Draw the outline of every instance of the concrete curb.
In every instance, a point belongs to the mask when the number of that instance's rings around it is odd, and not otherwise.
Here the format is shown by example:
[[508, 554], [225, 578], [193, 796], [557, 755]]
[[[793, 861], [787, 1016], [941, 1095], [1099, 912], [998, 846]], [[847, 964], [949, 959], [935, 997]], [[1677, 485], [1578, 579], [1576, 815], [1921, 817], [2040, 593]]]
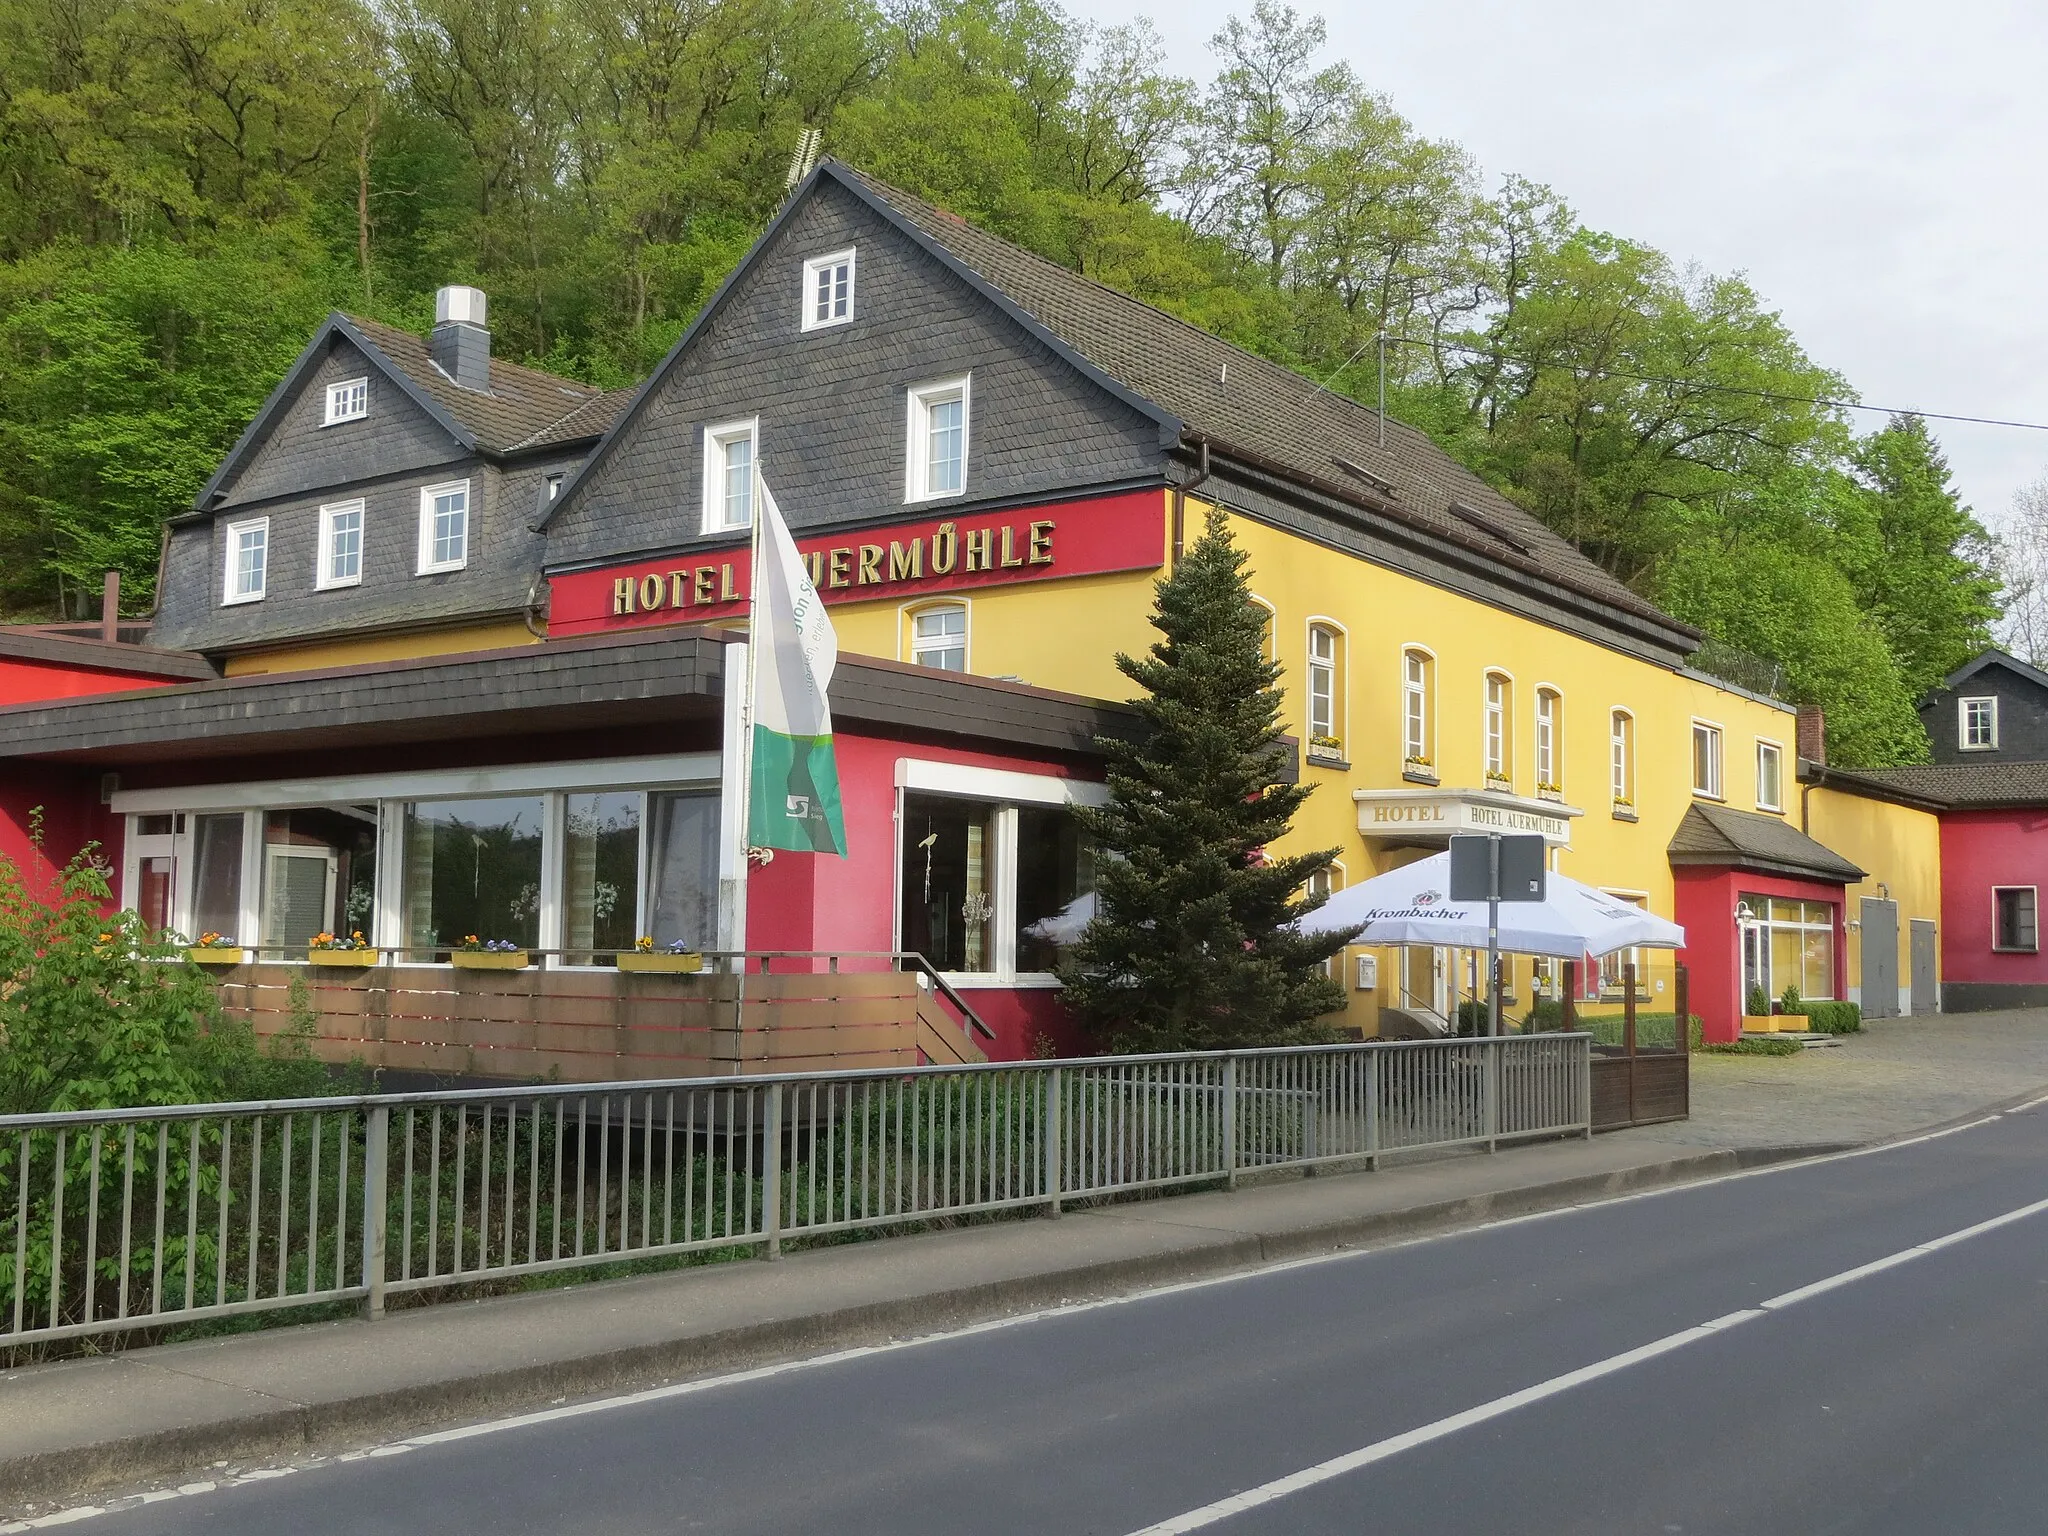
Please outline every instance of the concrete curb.
[[1854, 1149], [1859, 1143], [1827, 1143], [1706, 1152], [1606, 1173], [1582, 1175], [1277, 1233], [1209, 1232], [1182, 1249], [940, 1291], [563, 1360], [160, 1431], [37, 1453], [0, 1464], [1, 1517], [18, 1512], [20, 1504], [72, 1498], [96, 1489], [136, 1484], [218, 1462], [245, 1465], [368, 1443], [439, 1424], [515, 1412], [566, 1397], [594, 1397], [684, 1378], [741, 1370], [808, 1354], [887, 1342], [1076, 1301], [1130, 1294], [1167, 1284], [1250, 1271], [1267, 1264], [1419, 1237]]

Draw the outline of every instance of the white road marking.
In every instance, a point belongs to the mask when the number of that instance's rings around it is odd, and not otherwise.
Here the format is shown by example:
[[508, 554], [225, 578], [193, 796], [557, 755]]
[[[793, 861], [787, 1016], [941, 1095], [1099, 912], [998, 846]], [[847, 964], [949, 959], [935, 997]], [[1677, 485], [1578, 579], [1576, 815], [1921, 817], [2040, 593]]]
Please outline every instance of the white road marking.
[[[295, 1464], [112, 1499], [103, 1505], [84, 1505], [0, 1525], [0, 1536], [53, 1527], [170, 1499], [202, 1495], [294, 1473], [319, 1464], [407, 1454], [415, 1449], [673, 1398], [1053, 1319], [1241, 1282], [1281, 1272], [1456, 1239], [1609, 1206], [1663, 1197], [1728, 1183], [1908, 1148], [1977, 1128], [2048, 1102], [2047, 1094], [2028, 1103], [1956, 1125], [1882, 1143], [1616, 1195], [1599, 1196], [1578, 1203], [1365, 1247], [1344, 1249], [1171, 1284], [1119, 1296], [1061, 1304], [939, 1332], [563, 1406], [503, 1417]], [[1788, 1293], [1747, 1311], [1733, 1313], [1685, 1332], [1718, 1331], [1800, 1298]], [[1972, 1228], [1904, 1253], [1909, 1257], [1960, 1241], [1981, 1229]], [[1982, 1229], [2019, 1219], [2039, 1208], [2031, 1206], [1988, 1223]], [[1897, 1255], [1880, 1265], [1905, 1261]]]
[[1600, 1379], [1917, 1259], [1958, 1245], [1983, 1234], [2048, 1211], [2048, 1200], [2043, 1200], [1767, 1299], [1757, 1306], [1731, 1313], [1371, 1444], [1345, 1454], [1142, 1528], [1131, 1536], [1180, 1536], [1209, 1526]]

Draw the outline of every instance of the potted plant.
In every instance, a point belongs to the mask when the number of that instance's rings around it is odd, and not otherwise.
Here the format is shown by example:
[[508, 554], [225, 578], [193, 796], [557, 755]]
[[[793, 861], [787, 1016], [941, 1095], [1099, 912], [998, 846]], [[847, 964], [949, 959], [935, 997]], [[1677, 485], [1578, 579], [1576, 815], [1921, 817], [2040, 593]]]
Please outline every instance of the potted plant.
[[1511, 778], [1503, 773], [1490, 770], [1484, 774], [1484, 786], [1487, 790], [1511, 792], [1513, 787]]
[[187, 948], [187, 955], [191, 960], [202, 965], [221, 967], [241, 965], [247, 962], [248, 956], [246, 949], [238, 945], [235, 939], [212, 930], [201, 934], [196, 943]]
[[482, 942], [476, 934], [464, 936], [462, 944], [451, 952], [451, 960], [456, 969], [522, 971], [530, 965], [529, 953], [511, 940], [494, 939]]
[[622, 972], [650, 974], [679, 974], [702, 972], [703, 956], [680, 940], [658, 948], [652, 936], [643, 936], [636, 940], [633, 950], [618, 952], [615, 965]]
[[1778, 1026], [1772, 1010], [1772, 1003], [1763, 987], [1759, 984], [1751, 986], [1746, 994], [1741, 1028], [1744, 1033], [1774, 1033]]
[[1343, 763], [1343, 740], [1333, 735], [1313, 734], [1309, 737], [1308, 754], [1310, 760]]
[[308, 961], [317, 965], [362, 968], [376, 963], [381, 953], [367, 942], [359, 929], [342, 938], [326, 932], [315, 935], [309, 942]]

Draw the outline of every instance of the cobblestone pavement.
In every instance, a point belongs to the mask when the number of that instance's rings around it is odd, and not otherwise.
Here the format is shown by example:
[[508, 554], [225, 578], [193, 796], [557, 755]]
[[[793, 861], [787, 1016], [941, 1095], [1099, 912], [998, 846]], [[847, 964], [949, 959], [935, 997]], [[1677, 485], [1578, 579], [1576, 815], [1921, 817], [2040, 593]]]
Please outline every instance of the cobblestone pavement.
[[1877, 1139], [1947, 1122], [2031, 1092], [2048, 1093], [2048, 1008], [1869, 1021], [1861, 1034], [1842, 1037], [1842, 1044], [1786, 1058], [1696, 1055], [1691, 1064], [1692, 1119], [1684, 1123], [1617, 1133], [1631, 1139], [1716, 1148], [1812, 1142], [1850, 1142]]

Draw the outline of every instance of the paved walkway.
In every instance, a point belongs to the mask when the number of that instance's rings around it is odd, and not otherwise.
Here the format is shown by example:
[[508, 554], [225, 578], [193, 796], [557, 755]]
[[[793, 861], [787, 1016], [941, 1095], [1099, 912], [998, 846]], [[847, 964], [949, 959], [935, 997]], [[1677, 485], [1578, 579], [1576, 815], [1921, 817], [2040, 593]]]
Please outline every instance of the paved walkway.
[[744, 1262], [477, 1302], [420, 1307], [372, 1324], [357, 1321], [277, 1329], [17, 1370], [0, 1376], [0, 1517], [41, 1512], [80, 1489], [125, 1485], [212, 1465], [246, 1468], [383, 1439], [403, 1429], [963, 1325], [979, 1319], [1537, 1210], [1555, 1209], [1943, 1123], [2048, 1089], [2048, 1011], [1881, 1023], [1841, 1047], [1790, 1058], [1697, 1058], [1693, 1121], [1594, 1138], [1432, 1160], [1367, 1174], [1329, 1176], [1075, 1212], [1057, 1221], [1013, 1221], [794, 1253], [779, 1264]]
[[1631, 1138], [1690, 1148], [1754, 1147], [1794, 1143], [1876, 1140], [1968, 1116], [1986, 1105], [2004, 1103], [2031, 1091], [2048, 1092], [2048, 1010], [2013, 1011], [1873, 1021], [1837, 1046], [1808, 1050], [1795, 1057], [1696, 1055], [1691, 1065], [1692, 1118], [1688, 1122], [1624, 1133]]

